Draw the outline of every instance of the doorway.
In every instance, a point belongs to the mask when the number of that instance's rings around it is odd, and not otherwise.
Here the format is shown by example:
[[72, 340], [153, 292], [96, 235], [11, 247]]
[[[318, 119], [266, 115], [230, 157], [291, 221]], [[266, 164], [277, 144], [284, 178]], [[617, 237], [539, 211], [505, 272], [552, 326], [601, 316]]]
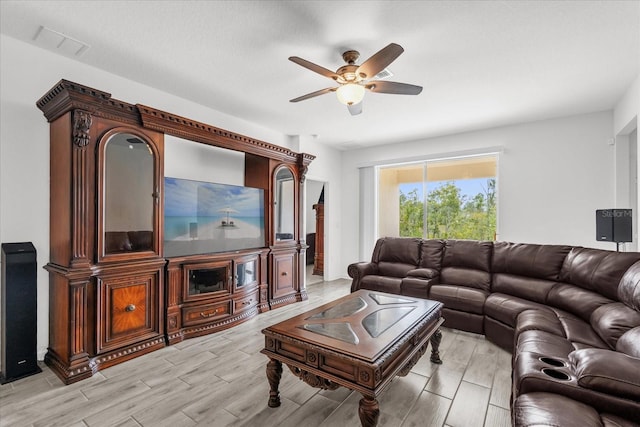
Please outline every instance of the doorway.
[[305, 273], [307, 285], [317, 284], [323, 281], [324, 269], [324, 224], [317, 221], [323, 221], [324, 215], [318, 215], [324, 208], [324, 192], [325, 182], [308, 179], [305, 180], [306, 200], [305, 206], [306, 226], [306, 241], [307, 245]]

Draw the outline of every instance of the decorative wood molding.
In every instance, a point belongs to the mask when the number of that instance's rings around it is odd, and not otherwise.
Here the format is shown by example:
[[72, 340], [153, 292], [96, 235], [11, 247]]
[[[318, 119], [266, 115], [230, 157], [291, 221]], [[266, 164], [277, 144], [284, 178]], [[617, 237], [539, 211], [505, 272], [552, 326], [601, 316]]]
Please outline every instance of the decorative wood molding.
[[308, 170], [308, 166], [315, 157], [309, 154], [303, 153], [299, 153], [297, 157], [297, 162], [296, 160], [299, 175], [300, 177], [300, 185], [302, 185], [306, 178], [306, 174]]
[[291, 372], [298, 377], [304, 382], [309, 385], [315, 388], [319, 388], [325, 390], [334, 390], [340, 387], [340, 384], [334, 382], [316, 375], [292, 365], [287, 365]]
[[253, 154], [280, 161], [297, 164], [299, 169], [304, 171], [301, 175], [303, 180], [307, 167], [316, 156], [305, 153], [297, 153], [287, 148], [252, 138], [184, 117], [140, 104], [135, 105], [111, 98], [111, 94], [96, 89], [63, 79], [36, 102], [36, 106], [42, 111], [50, 123], [67, 112], [79, 109], [93, 116], [116, 120], [132, 124], [142, 124], [143, 127], [163, 132], [168, 134], [211, 145]]
[[111, 98], [111, 94], [93, 88], [62, 79], [53, 88], [36, 102], [36, 106], [42, 111], [49, 122], [53, 121], [67, 112], [77, 109], [85, 110], [95, 116], [117, 120], [132, 124], [139, 124], [139, 116], [135, 105], [116, 100]]
[[[136, 106], [139, 112], [144, 127], [172, 135], [206, 144], [257, 155], [281, 161], [297, 164], [300, 154], [283, 147], [263, 141], [252, 138], [184, 117], [143, 105], [138, 103]], [[309, 163], [316, 157], [308, 154], [303, 154], [305, 162]]]

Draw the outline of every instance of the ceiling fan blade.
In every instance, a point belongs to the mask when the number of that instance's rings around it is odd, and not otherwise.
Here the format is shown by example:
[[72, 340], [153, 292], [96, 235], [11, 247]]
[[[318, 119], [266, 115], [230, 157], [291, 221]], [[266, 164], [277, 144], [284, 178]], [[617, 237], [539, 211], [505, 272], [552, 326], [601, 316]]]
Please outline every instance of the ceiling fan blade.
[[349, 111], [352, 116], [357, 115], [362, 113], [362, 106], [363, 102], [362, 101], [356, 104], [352, 104], [347, 106]]
[[398, 56], [404, 52], [404, 50], [399, 44], [391, 43], [368, 59], [357, 69], [357, 74], [364, 79], [372, 78], [395, 60]]
[[299, 65], [317, 73], [326, 77], [330, 78], [334, 80], [338, 79], [340, 77], [336, 73], [323, 67], [301, 58], [295, 56], [287, 58], [291, 61]]
[[422, 87], [420, 86], [402, 83], [387, 81], [371, 81], [366, 84], [366, 88], [373, 92], [381, 93], [394, 94], [413, 95], [417, 95], [421, 93]]
[[290, 102], [297, 102], [301, 101], [321, 95], [326, 93], [333, 92], [338, 88], [326, 88], [298, 97], [290, 100]]

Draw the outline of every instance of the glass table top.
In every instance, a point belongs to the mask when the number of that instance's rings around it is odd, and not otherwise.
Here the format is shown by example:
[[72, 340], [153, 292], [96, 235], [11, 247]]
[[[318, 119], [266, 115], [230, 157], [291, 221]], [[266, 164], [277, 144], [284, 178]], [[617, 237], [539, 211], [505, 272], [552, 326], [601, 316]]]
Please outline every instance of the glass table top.
[[367, 305], [365, 301], [359, 297], [358, 298], [346, 301], [340, 304], [330, 308], [326, 310], [316, 314], [307, 319], [335, 319], [350, 316], [365, 308]]
[[[349, 320], [354, 319], [346, 319], [342, 322], [334, 321], [343, 318], [347, 318], [365, 309], [369, 305], [362, 297], [351, 299], [308, 317], [305, 321], [310, 321], [298, 327], [302, 329], [353, 344], [358, 344], [359, 340]], [[417, 302], [410, 299], [379, 294], [372, 292], [367, 295], [380, 307], [371, 307], [372, 311], [361, 320], [361, 324], [364, 329], [371, 337], [376, 338], [414, 310], [416, 306], [407, 306], [405, 305]], [[322, 322], [322, 320], [333, 320], [330, 322]], [[394, 304], [401, 305], [396, 307], [390, 306]]]
[[376, 338], [389, 328], [395, 324], [409, 313], [414, 310], [414, 307], [395, 307], [391, 308], [384, 308], [376, 311], [368, 315], [362, 320], [362, 324], [365, 329], [372, 337]]

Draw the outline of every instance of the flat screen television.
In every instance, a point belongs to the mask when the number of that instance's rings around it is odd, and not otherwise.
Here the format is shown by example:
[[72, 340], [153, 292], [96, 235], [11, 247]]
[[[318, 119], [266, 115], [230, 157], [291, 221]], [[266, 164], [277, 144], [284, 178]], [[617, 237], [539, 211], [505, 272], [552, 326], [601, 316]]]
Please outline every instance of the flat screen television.
[[264, 189], [198, 181], [165, 176], [164, 205], [164, 255], [168, 257], [220, 252], [265, 247], [264, 204]]

